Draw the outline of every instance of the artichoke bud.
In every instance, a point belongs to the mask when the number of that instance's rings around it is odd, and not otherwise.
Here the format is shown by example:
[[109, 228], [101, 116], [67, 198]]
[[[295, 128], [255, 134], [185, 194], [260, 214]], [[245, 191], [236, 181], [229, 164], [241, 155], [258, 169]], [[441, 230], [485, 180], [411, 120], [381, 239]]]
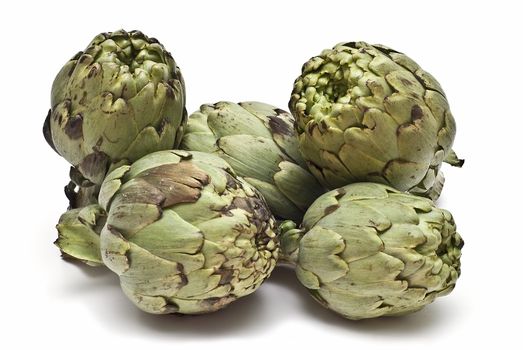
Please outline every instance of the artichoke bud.
[[317, 199], [306, 212], [300, 230], [290, 227], [286, 231], [280, 225], [283, 260], [295, 263], [297, 278], [322, 305], [350, 319], [357, 319], [408, 314], [418, 310], [430, 303], [438, 296], [446, 295], [452, 291], [460, 274], [460, 260], [463, 241], [458, 233], [452, 216], [448, 211], [435, 207], [431, 200], [398, 191], [390, 187], [374, 183], [355, 183], [326, 193]]
[[305, 232], [297, 227], [296, 223], [290, 220], [288, 220], [281, 223], [278, 228], [278, 232], [279, 236], [281, 251], [280, 263], [287, 263], [292, 265], [296, 265], [299, 249], [299, 243]]
[[205, 153], [170, 150], [152, 153], [129, 165], [122, 166], [109, 173], [100, 189], [99, 203], [107, 212], [107, 221], [101, 233], [101, 249], [103, 261], [109, 268], [119, 275], [123, 291], [142, 310], [152, 313], [171, 313], [198, 314], [218, 310], [238, 298], [253, 293], [270, 274], [276, 264], [280, 245], [274, 229], [275, 221], [263, 198], [254, 188], [237, 176], [229, 165], [219, 157]]
[[406, 55], [380, 45], [372, 45], [362, 42], [351, 42], [336, 45], [333, 49], [324, 51], [303, 65], [302, 74], [296, 79], [289, 104], [290, 111], [296, 119], [296, 129], [299, 135], [300, 150], [311, 171], [324, 186], [333, 189], [351, 183], [363, 181], [383, 183], [401, 190], [436, 199], [443, 184], [439, 168], [444, 159], [453, 165], [461, 165], [462, 161], [454, 157], [451, 149], [456, 131], [456, 126], [445, 95], [439, 83]]
[[300, 222], [308, 206], [320, 195], [325, 192], [323, 188], [309, 171], [298, 149], [298, 139], [293, 128], [294, 120], [290, 114], [276, 107], [261, 102], [245, 102], [239, 103], [219, 102], [212, 105], [202, 105], [199, 110], [190, 116], [182, 142], [182, 149], [212, 153], [227, 161], [238, 175], [261, 192], [274, 215], [281, 220], [289, 219]]
[[156, 39], [148, 37], [138, 31], [121, 31], [106, 33], [96, 36], [84, 51], [80, 52], [65, 64], [54, 80], [51, 96], [51, 109], [44, 124], [44, 136], [51, 146], [80, 172], [82, 176], [93, 184], [100, 185], [108, 171], [122, 164], [132, 162], [149, 153], [178, 146], [186, 119], [184, 82], [179, 69], [172, 57]]

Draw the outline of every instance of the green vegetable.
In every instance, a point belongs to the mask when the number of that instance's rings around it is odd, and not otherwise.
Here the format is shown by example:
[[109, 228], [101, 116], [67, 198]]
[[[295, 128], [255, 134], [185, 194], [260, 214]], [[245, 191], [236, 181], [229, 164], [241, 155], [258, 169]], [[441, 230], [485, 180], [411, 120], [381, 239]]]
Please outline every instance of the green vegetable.
[[456, 229], [452, 216], [448, 211], [434, 207], [432, 200], [400, 192], [388, 186], [372, 183], [356, 183], [329, 192], [317, 199], [305, 214], [302, 226], [298, 230], [290, 221], [280, 225], [283, 260], [295, 264], [298, 279], [321, 304], [347, 318], [354, 319], [401, 315], [413, 312], [432, 302], [437, 297], [451, 293], [460, 274], [460, 259], [463, 242]]
[[281, 219], [289, 219], [300, 222], [304, 213], [313, 201], [325, 191], [309, 171], [298, 150], [298, 141], [293, 126], [294, 120], [290, 114], [273, 106], [258, 102], [243, 102], [238, 104], [230, 102], [219, 102], [212, 105], [202, 105], [199, 110], [190, 116], [181, 147], [188, 150], [201, 151], [216, 154], [229, 163], [236, 173], [261, 192], [274, 215]]
[[152, 153], [133, 163], [116, 169], [107, 176], [101, 188], [99, 199], [101, 206], [107, 211], [107, 222], [101, 233], [101, 249], [103, 262], [120, 277], [121, 286], [126, 295], [142, 310], [152, 313], [169, 313], [198, 314], [218, 310], [238, 298], [254, 292], [273, 270], [278, 257], [278, 241], [274, 231], [274, 219], [270, 213], [265, 202], [255, 189], [234, 174], [230, 166], [219, 157], [204, 153], [171, 150]]
[[406, 55], [380, 45], [372, 45], [362, 42], [350, 42], [336, 45], [333, 49], [324, 51], [304, 64], [301, 75], [295, 82], [289, 105], [290, 110], [296, 119], [301, 151], [312, 173], [330, 190], [354, 182], [376, 182], [390, 185], [395, 188], [435, 199], [439, 196], [444, 180], [440, 168], [443, 161], [460, 167], [463, 163], [451, 149], [455, 134], [455, 122], [440, 84]]
[[[71, 177], [73, 184], [69, 186], [72, 207], [95, 203], [99, 185], [108, 171], [120, 165], [130, 163], [151, 152], [176, 147], [180, 142], [186, 120], [184, 82], [180, 71], [172, 57], [158, 41], [137, 31], [128, 32], [121, 30], [116, 32], [104, 33], [95, 37], [85, 50], [80, 52], [64, 65], [54, 80], [51, 96], [51, 108], [44, 124], [44, 135], [49, 144], [74, 167]], [[71, 190], [75, 185], [90, 193], [79, 195], [81, 200], [77, 200]], [[84, 189], [95, 185], [94, 191]]]
[[103, 265], [102, 258], [100, 252], [100, 232], [106, 221], [106, 215], [103, 209], [97, 203], [86, 207], [69, 210], [61, 216], [58, 224], [56, 227], [58, 231], [58, 238], [55, 243], [61, 251], [63, 258], [82, 261], [87, 264], [93, 266]]

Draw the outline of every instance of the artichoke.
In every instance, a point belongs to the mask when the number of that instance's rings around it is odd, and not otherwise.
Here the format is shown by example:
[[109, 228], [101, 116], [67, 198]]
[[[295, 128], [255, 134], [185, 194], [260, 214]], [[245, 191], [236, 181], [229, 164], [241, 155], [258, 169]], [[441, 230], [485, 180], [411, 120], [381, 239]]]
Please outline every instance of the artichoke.
[[101, 233], [100, 241], [103, 263], [120, 276], [121, 286], [125, 294], [142, 310], [158, 314], [169, 313], [198, 314], [218, 310], [238, 298], [253, 293], [270, 274], [276, 264], [279, 246], [274, 230], [274, 220], [263, 199], [254, 188], [235, 175], [229, 165], [219, 157], [204, 153], [172, 150], [152, 153], [129, 165], [125, 165], [116, 169], [107, 176], [102, 185], [99, 197], [100, 205], [107, 211], [107, 221]]
[[289, 219], [300, 222], [304, 213], [313, 201], [325, 191], [308, 169], [298, 150], [298, 141], [293, 126], [294, 121], [291, 115], [283, 110], [267, 104], [256, 102], [244, 102], [236, 104], [231, 102], [219, 102], [212, 105], [201, 105], [200, 110], [190, 115], [182, 143], [183, 149], [213, 153], [227, 161], [237, 174], [262, 193], [273, 214], [280, 219]]
[[463, 242], [458, 233], [452, 216], [448, 211], [434, 207], [431, 200], [398, 191], [385, 185], [372, 183], [356, 183], [329, 192], [317, 199], [305, 214], [302, 226], [298, 229], [288, 222], [281, 224], [281, 245], [285, 260], [295, 264], [298, 279], [321, 304], [347, 318], [357, 319], [406, 314], [420, 309], [438, 297], [451, 292], [460, 273], [460, 259]]
[[106, 221], [106, 213], [97, 203], [83, 207], [69, 210], [60, 217], [58, 225], [56, 227], [58, 231], [58, 238], [54, 243], [62, 251], [62, 256], [66, 259], [79, 260], [91, 266], [98, 266], [103, 265], [100, 249], [100, 233]]
[[[178, 146], [186, 119], [184, 82], [180, 71], [172, 57], [156, 39], [150, 38], [138, 31], [128, 32], [121, 30], [97, 35], [84, 51], [80, 52], [64, 65], [53, 82], [51, 97], [51, 106], [44, 125], [44, 135], [48, 143], [74, 167], [71, 178], [75, 185], [85, 188], [100, 184], [109, 169], [132, 162], [149, 153]], [[77, 203], [71, 198], [72, 207], [95, 202], [97, 191], [96, 187]], [[71, 184], [67, 190], [70, 198], [74, 196]]]
[[451, 149], [456, 131], [454, 120], [444, 93], [439, 83], [406, 55], [380, 45], [372, 45], [362, 42], [351, 42], [336, 45], [333, 49], [323, 51], [320, 56], [314, 57], [304, 64], [301, 76], [296, 79], [289, 105], [291, 112], [296, 119], [296, 126], [300, 142], [300, 149], [311, 171], [329, 190], [359, 181], [384, 183], [400, 190], [436, 199], [440, 194], [444, 179], [440, 169], [442, 161], [458, 166], [463, 164]]

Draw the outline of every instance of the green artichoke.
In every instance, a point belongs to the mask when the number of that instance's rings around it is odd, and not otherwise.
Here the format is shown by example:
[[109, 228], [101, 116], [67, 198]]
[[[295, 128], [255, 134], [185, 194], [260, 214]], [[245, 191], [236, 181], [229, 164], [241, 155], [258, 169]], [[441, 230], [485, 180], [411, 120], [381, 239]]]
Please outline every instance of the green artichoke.
[[229, 163], [236, 173], [261, 192], [273, 214], [280, 219], [289, 219], [300, 222], [304, 213], [313, 201], [325, 191], [308, 169], [298, 150], [298, 141], [293, 126], [294, 121], [291, 115], [283, 110], [267, 104], [258, 102], [243, 102], [238, 104], [230, 102], [219, 102], [212, 105], [201, 105], [200, 110], [190, 115], [182, 143], [182, 149], [206, 152], [216, 154]]
[[328, 192], [316, 200], [306, 213], [301, 229], [296, 229], [292, 223], [287, 222], [281, 225], [281, 244], [284, 261], [295, 263], [297, 278], [321, 304], [347, 318], [357, 319], [406, 314], [420, 309], [438, 297], [451, 292], [460, 273], [460, 259], [463, 242], [456, 229], [452, 216], [448, 211], [436, 208], [431, 200], [400, 192], [388, 186], [372, 183], [356, 183]]
[[198, 314], [218, 310], [238, 298], [253, 293], [270, 274], [276, 264], [279, 248], [278, 241], [274, 231], [274, 219], [270, 213], [265, 202], [255, 189], [234, 174], [229, 165], [219, 157], [204, 153], [172, 150], [152, 153], [133, 163], [116, 169], [108, 175], [102, 185], [99, 197], [100, 205], [107, 211], [107, 221], [100, 235], [102, 257], [105, 265], [119, 275], [123, 291], [140, 309], [152, 313], [169, 313]]
[[[84, 188], [100, 184], [109, 169], [132, 162], [149, 153], [179, 146], [187, 116], [185, 108], [185, 87], [181, 72], [169, 52], [154, 38], [150, 38], [138, 31], [128, 32], [121, 30], [97, 35], [84, 51], [78, 53], [60, 70], [53, 83], [51, 97], [51, 106], [44, 125], [44, 135], [49, 144], [74, 167], [71, 179], [76, 185]], [[97, 190], [93, 190], [80, 203], [72, 206], [81, 206], [95, 201]], [[74, 196], [69, 187], [69, 196]]]
[[94, 266], [103, 265], [100, 249], [100, 233], [106, 221], [106, 213], [97, 203], [80, 208], [69, 210], [61, 216], [58, 224], [56, 227], [58, 231], [58, 239], [54, 242], [62, 252], [62, 256], [67, 259], [78, 260], [82, 261], [89, 265]]
[[300, 149], [312, 173], [327, 187], [332, 189], [359, 181], [384, 183], [400, 190], [436, 199], [440, 194], [444, 179], [440, 169], [442, 161], [458, 166], [463, 164], [451, 149], [456, 131], [454, 120], [444, 93], [439, 83], [406, 55], [380, 45], [372, 45], [362, 42], [351, 42], [336, 45], [333, 49], [323, 51], [320, 56], [314, 57], [304, 64], [301, 76], [296, 79], [289, 105], [291, 112], [296, 119], [296, 127], [299, 134]]

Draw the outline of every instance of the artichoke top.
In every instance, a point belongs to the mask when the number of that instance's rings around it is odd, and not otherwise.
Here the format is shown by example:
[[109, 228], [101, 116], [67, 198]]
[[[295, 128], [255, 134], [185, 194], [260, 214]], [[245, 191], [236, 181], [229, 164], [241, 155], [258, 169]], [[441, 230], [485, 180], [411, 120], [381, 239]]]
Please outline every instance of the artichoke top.
[[235, 103], [223, 101], [217, 103], [202, 105], [199, 110], [191, 114], [182, 142], [183, 149], [207, 152], [216, 154], [229, 163], [236, 173], [262, 193], [274, 215], [280, 219], [290, 219], [300, 222], [304, 213], [308, 207], [324, 190], [307, 168], [298, 148], [298, 139], [293, 127], [294, 119], [288, 112], [268, 104], [257, 102], [247, 102]]
[[186, 119], [184, 82], [179, 69], [171, 55], [156, 39], [150, 38], [138, 31], [128, 32], [121, 30], [116, 32], [104, 33], [95, 37], [85, 50], [78, 53], [60, 70], [53, 83], [51, 97], [51, 107], [44, 126], [44, 135], [49, 144], [61, 155], [69, 161], [90, 182], [100, 184], [108, 169], [117, 165], [133, 161], [148, 153], [177, 146], [181, 137]]
[[348, 318], [355, 319], [376, 317], [386, 315], [401, 315], [415, 311], [432, 302], [436, 297], [448, 294], [453, 289], [460, 274], [460, 259], [463, 242], [458, 233], [452, 216], [447, 210], [436, 208], [431, 200], [398, 191], [390, 187], [374, 183], [355, 183], [326, 193], [317, 199], [306, 212], [301, 228], [296, 228], [292, 223], [286, 222], [280, 226], [282, 250], [285, 260], [295, 264], [297, 277], [317, 301], [326, 307]]
[[[386, 112], [400, 125], [411, 121], [411, 116], [404, 113], [398, 114], [394, 112], [410, 112], [410, 110], [395, 110], [391, 107], [406, 107], [406, 100], [390, 99], [394, 92], [423, 102], [427, 89], [438, 94], [434, 96], [429, 94], [430, 99], [426, 101], [435, 107], [445, 99], [445, 94], [440, 85], [432, 75], [420, 68], [418, 64], [405, 55], [382, 45], [371, 45], [364, 42], [349, 42], [338, 44], [332, 49], [325, 50], [318, 56], [312, 58], [302, 67], [302, 76], [297, 79], [290, 105], [291, 110], [298, 115], [297, 122], [298, 131], [302, 132], [311, 119], [327, 123], [324, 127], [332, 125], [343, 129], [348, 126], [364, 126], [361, 113], [364, 109], [376, 108]], [[351, 113], [352, 119], [340, 120], [334, 117]], [[444, 114], [450, 114], [448, 110], [438, 110]], [[416, 110], [421, 107], [410, 106]], [[346, 124], [338, 124], [344, 120]], [[402, 102], [402, 105], [393, 104]]]
[[178, 313], [193, 314], [213, 311], [221, 308], [238, 298], [253, 293], [269, 275], [276, 264], [279, 248], [278, 240], [274, 231], [274, 220], [265, 202], [255, 189], [236, 176], [228, 164], [220, 158], [211, 154], [173, 150], [155, 152], [140, 159], [129, 166], [125, 165], [116, 169], [107, 176], [101, 188], [99, 199], [101, 205], [107, 212], [107, 220], [100, 236], [100, 245], [104, 264], [119, 275], [122, 288], [128, 297], [141, 309], [153, 313]]
[[321, 182], [331, 189], [354, 182], [367, 181], [384, 183], [404, 191], [435, 197], [440, 193], [431, 193], [433, 186], [440, 186], [443, 178], [438, 178], [440, 165], [446, 159], [454, 165], [462, 165], [451, 149], [455, 134], [455, 122], [442, 88], [432, 75], [421, 69], [418, 64], [402, 53], [380, 45], [372, 45], [362, 42], [350, 42], [336, 45], [333, 49], [325, 50], [318, 56], [312, 58], [303, 65], [302, 74], [295, 82], [289, 106], [296, 119], [296, 127], [300, 137], [301, 151], [311, 170]]

